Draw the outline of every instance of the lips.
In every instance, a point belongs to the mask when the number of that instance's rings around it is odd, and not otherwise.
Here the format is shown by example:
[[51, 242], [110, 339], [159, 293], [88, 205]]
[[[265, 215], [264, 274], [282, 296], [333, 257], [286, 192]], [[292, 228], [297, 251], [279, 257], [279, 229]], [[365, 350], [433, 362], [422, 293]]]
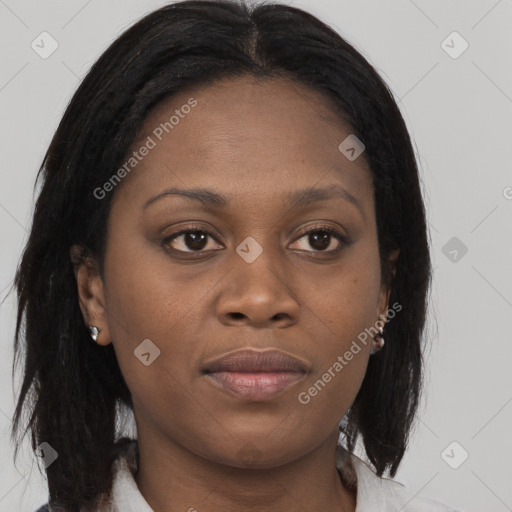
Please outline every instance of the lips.
[[309, 369], [309, 364], [303, 360], [276, 349], [261, 351], [250, 349], [245, 349], [232, 352], [206, 363], [203, 368], [203, 372], [210, 382], [231, 396], [242, 400], [255, 401], [269, 400], [281, 394], [287, 389], [303, 379]]
[[230, 372], [269, 372], [290, 371], [305, 372], [308, 368], [307, 363], [297, 358], [279, 350], [273, 350], [259, 351], [248, 349], [234, 351], [205, 365], [204, 370], [208, 373], [227, 371]]

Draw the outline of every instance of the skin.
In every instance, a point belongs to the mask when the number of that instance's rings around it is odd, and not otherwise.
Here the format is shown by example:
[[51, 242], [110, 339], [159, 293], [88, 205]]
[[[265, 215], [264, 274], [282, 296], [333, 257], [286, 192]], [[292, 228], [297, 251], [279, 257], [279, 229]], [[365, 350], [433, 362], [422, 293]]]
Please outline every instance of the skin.
[[[159, 104], [145, 119], [134, 150], [192, 96], [198, 102], [115, 189], [109, 218], [104, 280], [100, 278], [95, 260], [84, 260], [76, 269], [79, 299], [85, 322], [101, 329], [97, 344], [112, 344], [133, 399], [141, 458], [136, 483], [147, 502], [157, 512], [185, 510], [212, 511], [355, 511], [356, 497], [342, 482], [334, 465], [339, 423], [355, 398], [363, 380], [370, 355], [371, 341], [306, 405], [298, 402], [298, 393], [306, 391], [345, 353], [360, 333], [375, 324], [388, 308], [389, 290], [381, 283], [372, 177], [363, 155], [350, 162], [337, 147], [352, 131], [335, 113], [327, 97], [285, 79], [258, 81], [246, 76], [183, 92]], [[251, 402], [238, 399], [215, 387], [200, 371], [205, 361], [242, 347], [279, 348], [308, 362], [309, 370], [301, 381], [269, 401]], [[322, 187], [334, 184], [343, 186], [358, 201], [359, 207], [340, 196], [291, 209], [287, 195], [305, 187]], [[178, 195], [169, 195], [144, 208], [147, 200], [169, 187], [211, 189], [232, 198], [228, 207], [213, 208]], [[346, 247], [331, 235], [324, 248], [303, 233], [318, 226], [330, 226], [350, 240]], [[144, 339], [149, 339], [160, 349], [160, 356], [146, 367], [133, 353]], [[199, 248], [185, 234], [164, 243], [164, 239], [189, 224], [211, 234]], [[250, 264], [234, 250], [250, 235], [264, 251]], [[76, 245], [70, 253], [76, 258]]]

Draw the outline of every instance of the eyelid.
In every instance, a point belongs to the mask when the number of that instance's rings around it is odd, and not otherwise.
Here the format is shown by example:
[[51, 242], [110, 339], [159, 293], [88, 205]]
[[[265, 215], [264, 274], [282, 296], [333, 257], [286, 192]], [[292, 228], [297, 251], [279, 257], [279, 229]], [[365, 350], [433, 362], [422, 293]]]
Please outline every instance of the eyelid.
[[[339, 229], [327, 224], [321, 224], [317, 225], [309, 226], [299, 233], [296, 238], [295, 241], [303, 236], [312, 232], [321, 231], [325, 231], [330, 234], [336, 237], [343, 242], [348, 242], [349, 240], [348, 236], [340, 232]], [[320, 250], [316, 252], [321, 252]]]
[[348, 235], [343, 234], [339, 229], [327, 224], [321, 224], [317, 225], [309, 226], [296, 237], [293, 243], [295, 243], [308, 234], [314, 232], [325, 232], [336, 239], [340, 245], [334, 249], [326, 250], [307, 250], [299, 249], [300, 252], [317, 257], [327, 256], [336, 257], [340, 255], [341, 251], [348, 247], [352, 242]]
[[[220, 245], [223, 245], [217, 240], [218, 235], [216, 233], [212, 233], [212, 230], [208, 228], [204, 228], [199, 225], [195, 224], [191, 224], [182, 226], [179, 230], [165, 237], [162, 242], [164, 246], [168, 244], [173, 240], [183, 234], [193, 232], [203, 232], [209, 237], [213, 239]], [[200, 254], [202, 251], [183, 251], [175, 250], [176, 252], [183, 253], [191, 253]]]

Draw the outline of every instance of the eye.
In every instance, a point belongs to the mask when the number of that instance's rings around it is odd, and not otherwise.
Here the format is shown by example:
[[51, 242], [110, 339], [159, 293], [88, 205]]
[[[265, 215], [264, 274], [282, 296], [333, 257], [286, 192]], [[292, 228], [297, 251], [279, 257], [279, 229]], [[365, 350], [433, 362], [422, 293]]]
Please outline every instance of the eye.
[[[197, 226], [189, 227], [186, 226], [179, 231], [167, 237], [163, 240], [162, 245], [178, 252], [193, 253], [211, 250], [215, 250], [215, 248], [208, 248], [208, 241], [216, 238], [207, 230], [198, 228]], [[314, 249], [309, 252], [337, 253], [343, 246], [349, 245], [349, 241], [347, 237], [331, 226], [325, 225], [317, 226], [303, 233], [293, 244], [297, 244], [301, 239], [305, 239], [308, 244]], [[291, 247], [297, 249], [309, 251], [309, 249], [301, 247]], [[333, 243], [335, 238], [337, 245]]]
[[[333, 227], [325, 225], [326, 226], [316, 226], [302, 234], [294, 243], [297, 244], [301, 239], [305, 239], [307, 244], [314, 248], [314, 252], [319, 252], [334, 253], [340, 250], [344, 246], [348, 245], [348, 238]], [[307, 250], [307, 248], [295, 247], [295, 248]], [[335, 244], [333, 238], [336, 240], [337, 244]]]
[[214, 240], [213, 235], [206, 230], [195, 227], [185, 227], [178, 232], [164, 239], [162, 243], [165, 246], [171, 246], [171, 248], [179, 252], [197, 252], [211, 250], [207, 247], [209, 238], [210, 239]]

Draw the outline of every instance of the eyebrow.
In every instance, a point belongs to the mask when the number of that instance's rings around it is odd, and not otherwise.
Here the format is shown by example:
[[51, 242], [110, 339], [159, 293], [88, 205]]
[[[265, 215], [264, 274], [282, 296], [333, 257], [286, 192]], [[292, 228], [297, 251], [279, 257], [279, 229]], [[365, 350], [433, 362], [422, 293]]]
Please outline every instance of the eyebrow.
[[[314, 203], [335, 198], [341, 198], [351, 203], [356, 206], [364, 217], [364, 212], [360, 203], [347, 189], [340, 185], [335, 184], [321, 188], [317, 188], [309, 187], [297, 190], [288, 194], [288, 200], [291, 207], [296, 208], [302, 207]], [[214, 208], [224, 208], [229, 206], [230, 201], [228, 197], [222, 194], [209, 189], [201, 188], [187, 189], [169, 188], [153, 196], [144, 203], [143, 210], [161, 199], [168, 196], [177, 195], [199, 202], [206, 206]]]

